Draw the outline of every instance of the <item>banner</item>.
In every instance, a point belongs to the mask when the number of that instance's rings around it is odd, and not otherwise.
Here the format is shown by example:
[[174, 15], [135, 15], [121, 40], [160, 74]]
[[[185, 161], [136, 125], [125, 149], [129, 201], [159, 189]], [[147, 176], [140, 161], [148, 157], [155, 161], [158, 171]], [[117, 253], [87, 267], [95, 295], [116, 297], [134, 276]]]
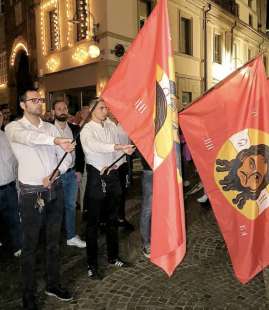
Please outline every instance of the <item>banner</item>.
[[179, 122], [210, 201], [228, 249], [236, 277], [243, 283], [247, 282], [269, 264], [269, 210], [269, 125], [268, 118], [269, 112], [267, 84], [262, 58], [261, 55], [233, 73], [185, 110], [179, 114]]
[[175, 94], [175, 77], [167, 8], [167, 0], [160, 0], [130, 47], [108, 83], [101, 96], [113, 114], [118, 120], [130, 138], [153, 169], [153, 192], [151, 238], [151, 261], [166, 271], [170, 276], [176, 267], [184, 257], [186, 249], [185, 225], [179, 148], [177, 104]]

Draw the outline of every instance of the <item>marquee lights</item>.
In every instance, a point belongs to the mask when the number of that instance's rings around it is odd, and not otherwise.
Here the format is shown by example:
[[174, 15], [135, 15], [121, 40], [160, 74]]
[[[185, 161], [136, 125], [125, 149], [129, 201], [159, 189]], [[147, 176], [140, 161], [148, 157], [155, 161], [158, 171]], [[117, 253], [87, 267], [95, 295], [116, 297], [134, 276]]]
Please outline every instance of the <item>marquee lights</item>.
[[60, 64], [60, 63], [59, 59], [55, 57], [51, 57], [47, 62], [46, 65], [49, 71], [53, 72], [57, 70]]
[[10, 65], [13, 66], [14, 66], [16, 55], [19, 50], [24, 50], [26, 53], [28, 57], [29, 54], [28, 50], [24, 43], [20, 42], [16, 44], [12, 51], [10, 61]]
[[[68, 21], [67, 38], [67, 42], [69, 47], [72, 47], [73, 45], [73, 40], [71, 40], [73, 32], [72, 33], [73, 28], [71, 23], [69, 22]], [[71, 15], [72, 5], [72, 1], [68, 0], [66, 0], [66, 5], [67, 19], [70, 20], [72, 19], [72, 13]]]
[[47, 48], [46, 43], [48, 35], [47, 36], [46, 27], [46, 14], [50, 11], [55, 10], [55, 14], [54, 12], [52, 18], [53, 23], [53, 27], [52, 31], [54, 32], [55, 36], [55, 43], [56, 49], [60, 48], [59, 27], [58, 4], [57, 0], [50, 0], [46, 1], [43, 1], [43, 2], [40, 7], [41, 9], [40, 18], [41, 36], [42, 54], [45, 55], [47, 54]]
[[83, 49], [85, 48], [77, 47], [73, 55], [72, 56], [73, 59], [81, 64], [82, 63], [87, 59], [89, 55], [88, 54], [87, 50]]

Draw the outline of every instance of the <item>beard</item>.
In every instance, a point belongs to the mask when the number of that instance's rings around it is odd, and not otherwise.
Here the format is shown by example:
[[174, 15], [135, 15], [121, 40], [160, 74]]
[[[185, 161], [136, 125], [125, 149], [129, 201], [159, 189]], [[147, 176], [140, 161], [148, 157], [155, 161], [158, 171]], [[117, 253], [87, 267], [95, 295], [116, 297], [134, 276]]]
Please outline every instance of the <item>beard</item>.
[[68, 119], [68, 115], [66, 114], [63, 114], [59, 115], [55, 115], [55, 119], [62, 122], [66, 121]]

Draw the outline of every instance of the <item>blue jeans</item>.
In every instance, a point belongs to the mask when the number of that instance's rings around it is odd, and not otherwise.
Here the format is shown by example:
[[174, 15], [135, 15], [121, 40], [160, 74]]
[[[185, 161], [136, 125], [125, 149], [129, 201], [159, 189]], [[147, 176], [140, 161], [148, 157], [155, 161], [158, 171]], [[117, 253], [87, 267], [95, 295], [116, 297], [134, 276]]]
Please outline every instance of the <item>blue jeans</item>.
[[21, 224], [19, 216], [18, 199], [16, 187], [15, 182], [11, 182], [5, 187], [0, 190], [0, 212], [8, 228], [13, 251], [15, 252], [20, 249], [21, 249], [22, 245], [22, 240], [21, 236], [22, 236]]
[[151, 231], [151, 223], [152, 201], [152, 194], [153, 178], [153, 174], [151, 170], [143, 170], [142, 181], [142, 202], [140, 218], [140, 233], [142, 238], [143, 246], [146, 247], [150, 247]]
[[76, 170], [72, 169], [61, 175], [61, 178], [63, 186], [64, 196], [65, 218], [65, 227], [66, 231], [67, 239], [68, 240], [76, 236], [76, 202], [78, 190], [78, 185], [76, 176], [75, 171]]

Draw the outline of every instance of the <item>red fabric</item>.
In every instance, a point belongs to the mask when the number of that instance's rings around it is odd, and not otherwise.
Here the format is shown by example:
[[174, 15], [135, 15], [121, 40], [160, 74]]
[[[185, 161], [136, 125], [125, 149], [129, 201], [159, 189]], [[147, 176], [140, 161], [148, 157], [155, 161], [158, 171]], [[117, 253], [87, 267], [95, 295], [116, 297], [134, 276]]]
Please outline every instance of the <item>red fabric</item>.
[[[235, 274], [241, 283], [246, 283], [265, 267], [269, 264], [269, 228], [268, 221], [269, 215], [268, 210], [269, 202], [267, 185], [269, 180], [267, 175], [263, 176], [263, 172], [268, 172], [267, 163], [268, 159], [269, 131], [269, 124], [268, 120], [269, 110], [266, 78], [261, 56], [251, 62], [232, 74], [179, 115], [179, 123], [191, 151], [192, 156], [200, 175], [227, 246], [232, 262]], [[251, 150], [257, 150], [257, 145], [263, 145], [266, 150], [259, 163], [254, 155], [244, 155]], [[246, 196], [248, 191], [254, 198], [252, 199]], [[260, 186], [259, 180], [263, 180]], [[263, 193], [258, 194], [261, 189]]]
[[[175, 80], [172, 62], [172, 55], [171, 42], [167, 9], [167, 0], [160, 0], [124, 57], [111, 78], [101, 96], [107, 104], [113, 115], [117, 118], [128, 135], [153, 169], [153, 194], [151, 240], [151, 261], [162, 268], [170, 275], [182, 259], [185, 253], [185, 229], [181, 179], [179, 171], [179, 156], [178, 151], [179, 141], [176, 133], [178, 124], [176, 108], [174, 110], [174, 90]], [[155, 126], [155, 118], [159, 120], [160, 127]], [[160, 109], [162, 102], [164, 109]]]

